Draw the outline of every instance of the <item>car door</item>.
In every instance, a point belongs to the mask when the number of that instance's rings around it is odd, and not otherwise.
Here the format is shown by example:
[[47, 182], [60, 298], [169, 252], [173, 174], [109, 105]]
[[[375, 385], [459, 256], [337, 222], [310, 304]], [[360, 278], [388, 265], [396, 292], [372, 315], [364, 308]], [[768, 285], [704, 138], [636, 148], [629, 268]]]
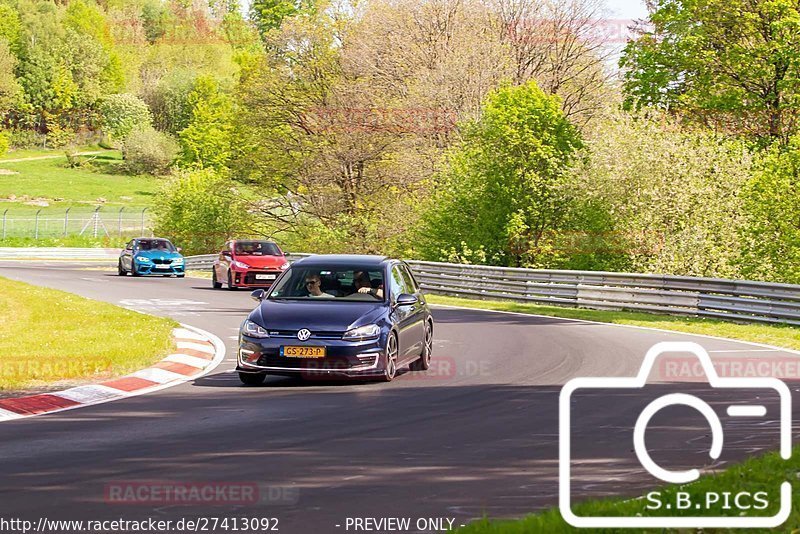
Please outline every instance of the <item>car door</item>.
[[227, 274], [229, 267], [229, 262], [231, 247], [231, 242], [226, 242], [219, 255], [218, 260], [216, 267], [217, 269], [217, 280], [221, 282], [222, 281], [227, 281]]
[[130, 271], [132, 268], [132, 260], [134, 240], [130, 240], [126, 245], [121, 257], [121, 261], [122, 267], [126, 270]]
[[406, 287], [406, 282], [399, 264], [394, 264], [390, 270], [389, 275], [390, 303], [393, 309], [394, 322], [397, 328], [398, 338], [398, 351], [400, 363], [404, 361], [413, 350], [415, 343], [414, 322], [415, 322], [414, 306], [397, 306], [397, 300], [400, 295], [408, 292], [410, 288]]
[[409, 344], [410, 342], [409, 352], [415, 355], [419, 354], [422, 350], [424, 342], [424, 322], [426, 318], [426, 311], [424, 298], [417, 285], [407, 266], [399, 263], [398, 268], [400, 269], [404, 282], [404, 292], [416, 296], [417, 302], [411, 307], [411, 319], [408, 330]]

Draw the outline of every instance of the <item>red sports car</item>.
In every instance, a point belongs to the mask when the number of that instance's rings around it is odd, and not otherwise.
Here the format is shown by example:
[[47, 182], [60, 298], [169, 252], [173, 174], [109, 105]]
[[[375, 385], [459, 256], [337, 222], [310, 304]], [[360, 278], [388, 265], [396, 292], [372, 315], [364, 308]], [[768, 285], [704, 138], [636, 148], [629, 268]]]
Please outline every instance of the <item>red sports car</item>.
[[289, 265], [282, 250], [274, 242], [257, 240], [234, 240], [226, 243], [212, 267], [212, 287], [219, 290], [225, 282], [228, 289], [243, 288], [263, 288], [270, 287], [276, 279]]

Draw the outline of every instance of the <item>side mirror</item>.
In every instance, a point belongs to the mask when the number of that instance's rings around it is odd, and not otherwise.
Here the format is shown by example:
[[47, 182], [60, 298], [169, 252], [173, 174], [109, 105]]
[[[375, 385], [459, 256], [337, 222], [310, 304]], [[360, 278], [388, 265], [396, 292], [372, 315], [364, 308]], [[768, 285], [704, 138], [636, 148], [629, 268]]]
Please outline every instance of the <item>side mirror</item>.
[[178, 253], [182, 252], [183, 248], [182, 250], [182, 247], [177, 247], [176, 249]]
[[417, 296], [410, 294], [402, 294], [398, 296], [396, 303], [397, 306], [408, 306], [415, 305], [418, 301]]
[[263, 300], [266, 295], [266, 291], [263, 289], [255, 289], [251, 294], [251, 298], [256, 301], [261, 302]]

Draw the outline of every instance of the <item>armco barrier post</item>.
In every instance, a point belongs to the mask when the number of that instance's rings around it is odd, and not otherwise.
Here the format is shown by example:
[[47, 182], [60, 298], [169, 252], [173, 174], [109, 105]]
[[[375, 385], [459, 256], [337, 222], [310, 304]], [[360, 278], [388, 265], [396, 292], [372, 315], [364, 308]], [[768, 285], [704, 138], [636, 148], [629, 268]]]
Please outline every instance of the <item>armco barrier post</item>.
[[144, 236], [144, 226], [145, 212], [146, 212], [148, 208], [146, 207], [142, 210], [141, 215], [141, 236]]
[[37, 210], [37, 211], [35, 215], [35, 239], [38, 240], [39, 219], [40, 213], [42, 211], [41, 209]]
[[5, 209], [3, 213], [2, 226], [2, 238], [5, 239], [6, 237], [6, 220], [8, 209]]
[[65, 212], [64, 225], [63, 236], [66, 237], [68, 232], [69, 212], [71, 208], [72, 207], [68, 207]]
[[121, 237], [122, 233], [122, 214], [124, 210], [124, 206], [119, 209], [118, 218], [118, 233]]

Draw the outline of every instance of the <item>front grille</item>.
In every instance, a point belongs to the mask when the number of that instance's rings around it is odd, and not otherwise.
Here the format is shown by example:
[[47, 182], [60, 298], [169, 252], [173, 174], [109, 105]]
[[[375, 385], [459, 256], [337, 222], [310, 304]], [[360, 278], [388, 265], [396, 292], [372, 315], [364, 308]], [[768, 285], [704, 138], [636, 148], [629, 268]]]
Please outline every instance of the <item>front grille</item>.
[[[312, 331], [310, 340], [335, 340], [342, 339], [345, 332], [343, 331]], [[270, 337], [283, 338], [292, 338], [297, 339], [298, 330], [268, 330]]]
[[361, 363], [353, 362], [343, 357], [328, 357], [319, 359], [301, 358], [291, 358], [274, 355], [263, 354], [258, 360], [257, 365], [267, 367], [272, 367], [288, 369], [319, 370], [347, 370], [353, 367], [364, 365]]
[[164, 265], [168, 265], [172, 263], [172, 259], [151, 259], [154, 264]]
[[279, 273], [280, 272], [254, 271], [249, 271], [245, 274], [244, 283], [250, 285], [259, 284], [268, 286], [274, 283], [275, 279], [267, 280], [257, 280], [255, 275], [270, 274], [275, 275], [276, 279]]

